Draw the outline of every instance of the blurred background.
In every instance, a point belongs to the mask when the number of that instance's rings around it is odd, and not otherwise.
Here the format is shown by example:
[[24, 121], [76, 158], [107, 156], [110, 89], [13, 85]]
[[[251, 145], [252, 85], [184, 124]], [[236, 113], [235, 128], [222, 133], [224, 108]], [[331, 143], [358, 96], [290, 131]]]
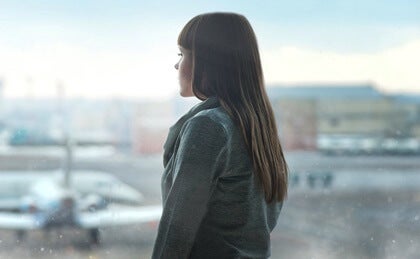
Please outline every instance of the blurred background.
[[[0, 183], [5, 176], [34, 171], [42, 173], [62, 169], [65, 158], [63, 144], [69, 136], [75, 142], [72, 169], [101, 171], [114, 175], [143, 194], [143, 205], [160, 204], [160, 178], [162, 171], [162, 149], [169, 127], [199, 100], [192, 98], [182, 99], [178, 94], [178, 78], [174, 65], [178, 60], [177, 35], [186, 22], [199, 13], [215, 11], [229, 11], [242, 13], [250, 20], [258, 38], [267, 90], [275, 112], [279, 134], [291, 172], [289, 196], [272, 236], [272, 258], [418, 258], [420, 254], [420, 100], [420, 2], [408, 0], [396, 1], [363, 0], [318, 1], [312, 0], [282, 1], [175, 1], [38, 1], [0, 1]], [[35, 230], [23, 242], [18, 242], [13, 230], [0, 230], [0, 258], [150, 258], [157, 228], [156, 224], [136, 224], [128, 227], [101, 229], [102, 245], [93, 247], [85, 243], [77, 231], [67, 231], [57, 240], [48, 240]], [[2, 192], [0, 201], [8, 198], [10, 193]]]

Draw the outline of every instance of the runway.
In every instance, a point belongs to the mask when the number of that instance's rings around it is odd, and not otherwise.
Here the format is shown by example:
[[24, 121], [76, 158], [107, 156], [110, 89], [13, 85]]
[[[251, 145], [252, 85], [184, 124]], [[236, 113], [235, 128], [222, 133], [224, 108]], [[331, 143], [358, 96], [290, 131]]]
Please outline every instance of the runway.
[[[285, 203], [277, 226], [272, 234], [272, 258], [418, 258], [420, 249], [420, 188], [407, 188], [398, 182], [393, 186], [379, 186], [352, 190], [350, 187], [344, 191], [336, 185], [334, 179], [326, 187], [321, 184], [311, 187], [307, 178], [310, 172], [329, 172], [333, 174], [347, 172], [353, 168], [356, 177], [362, 177], [365, 172], [374, 172], [380, 180], [384, 172], [404, 173], [409, 172], [414, 175], [420, 166], [419, 157], [326, 157], [316, 153], [292, 153], [287, 156], [292, 174], [301, 176], [299, 185], [291, 186], [288, 199]], [[156, 233], [156, 225], [146, 225], [101, 229], [102, 245], [95, 247], [89, 247], [85, 232], [77, 230], [64, 230], [60, 233], [51, 233], [48, 237], [41, 232], [30, 233], [26, 240], [17, 242], [15, 232], [0, 230], [0, 258], [150, 258]], [[75, 161], [74, 169], [93, 169], [109, 172], [138, 189], [145, 195], [147, 204], [160, 204], [160, 176], [162, 169], [161, 156], [137, 157], [113, 153], [112, 157], [98, 157], [80, 158]], [[27, 157], [1, 159], [1, 167], [10, 170], [20, 167], [28, 168]], [[55, 158], [37, 160], [36, 170], [56, 168], [61, 162]], [[377, 178], [368, 178], [374, 182]]]

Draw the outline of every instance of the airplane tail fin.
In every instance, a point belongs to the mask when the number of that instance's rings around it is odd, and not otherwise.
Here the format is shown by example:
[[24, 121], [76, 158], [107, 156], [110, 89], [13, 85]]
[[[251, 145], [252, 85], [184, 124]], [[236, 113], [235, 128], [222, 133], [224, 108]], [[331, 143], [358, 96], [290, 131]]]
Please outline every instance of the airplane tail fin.
[[71, 180], [70, 180], [73, 163], [73, 153], [74, 143], [68, 135], [65, 139], [64, 146], [65, 144], [65, 156], [63, 172], [64, 172], [64, 187], [69, 188], [70, 188], [70, 184]]

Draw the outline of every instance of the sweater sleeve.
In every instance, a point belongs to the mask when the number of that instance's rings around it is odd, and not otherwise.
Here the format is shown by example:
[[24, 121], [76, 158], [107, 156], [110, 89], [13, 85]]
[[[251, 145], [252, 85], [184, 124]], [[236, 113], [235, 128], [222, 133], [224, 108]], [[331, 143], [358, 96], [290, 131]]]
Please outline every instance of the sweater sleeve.
[[175, 161], [173, 165], [173, 183], [165, 203], [152, 258], [156, 259], [165, 258], [171, 259], [182, 258], [188, 258], [195, 240], [196, 235], [203, 219], [207, 211], [208, 202], [212, 192], [217, 175], [223, 169], [226, 149], [226, 133], [222, 125], [205, 116], [197, 116], [188, 121], [181, 132], [181, 137], [179, 147], [175, 156]]

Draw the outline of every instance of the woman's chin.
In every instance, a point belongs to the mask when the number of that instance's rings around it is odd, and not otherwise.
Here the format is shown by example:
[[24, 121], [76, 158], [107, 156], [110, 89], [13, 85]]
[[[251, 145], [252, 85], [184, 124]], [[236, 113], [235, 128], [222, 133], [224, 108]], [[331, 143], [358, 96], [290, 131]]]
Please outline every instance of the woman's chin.
[[189, 93], [187, 93], [183, 91], [179, 91], [181, 92], [179, 93], [181, 97], [193, 97], [194, 95], [195, 94]]

